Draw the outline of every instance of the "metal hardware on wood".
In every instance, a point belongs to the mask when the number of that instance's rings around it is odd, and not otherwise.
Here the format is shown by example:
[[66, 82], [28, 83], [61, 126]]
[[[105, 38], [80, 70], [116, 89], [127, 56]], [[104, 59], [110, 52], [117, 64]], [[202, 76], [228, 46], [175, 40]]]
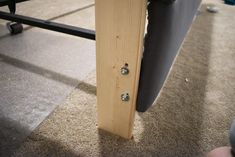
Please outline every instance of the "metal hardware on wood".
[[125, 102], [129, 101], [130, 98], [129, 93], [123, 93], [121, 96], [121, 100], [123, 101], [127, 101]]
[[127, 66], [125, 64], [125, 66], [121, 68], [121, 74], [124, 75], [128, 75], [129, 74], [129, 70]]

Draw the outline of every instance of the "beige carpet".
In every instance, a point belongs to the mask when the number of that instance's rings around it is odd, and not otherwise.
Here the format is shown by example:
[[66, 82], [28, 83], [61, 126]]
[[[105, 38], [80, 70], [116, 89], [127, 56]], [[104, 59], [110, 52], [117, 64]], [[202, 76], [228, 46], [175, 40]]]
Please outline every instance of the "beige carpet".
[[228, 130], [233, 118], [235, 118], [235, 11], [235, 7], [230, 6], [219, 3], [220, 13], [216, 14], [209, 13], [205, 11], [206, 2], [203, 3], [201, 11], [192, 28], [175, 63], [168, 79], [156, 103], [147, 113], [141, 114], [137, 114], [134, 129], [134, 139], [129, 141], [98, 130], [96, 124], [96, 107], [95, 84], [95, 70], [85, 82], [80, 84], [69, 96], [66, 101], [57, 108], [31, 135], [22, 145], [15, 154], [15, 157], [52, 157], [101, 156], [114, 157], [118, 156], [129, 157], [135, 156], [158, 157], [199, 157], [215, 147], [229, 145], [228, 138]]

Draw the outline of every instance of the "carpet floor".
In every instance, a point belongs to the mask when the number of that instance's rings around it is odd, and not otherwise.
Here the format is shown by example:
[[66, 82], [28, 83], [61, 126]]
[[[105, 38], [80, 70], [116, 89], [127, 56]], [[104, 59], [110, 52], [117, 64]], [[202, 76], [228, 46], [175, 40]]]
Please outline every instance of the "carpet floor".
[[[86, 78], [89, 73], [95, 69], [95, 42], [59, 33], [28, 26], [24, 25], [24, 32], [15, 36], [11, 36], [6, 26], [7, 21], [0, 19], [0, 157], [9, 157], [28, 136], [59, 104], [63, 103], [66, 98], [78, 84]], [[69, 3], [65, 3], [64, 0], [33, 0], [17, 4], [17, 14], [35, 17], [42, 19], [56, 21], [85, 28], [94, 29], [95, 23], [93, 11], [94, 9], [94, 0], [70, 0]], [[7, 7], [0, 7], [0, 11], [9, 11]]]
[[[184, 43], [161, 93], [153, 107], [145, 113], [141, 114], [137, 113], [134, 128], [134, 138], [131, 140], [126, 140], [97, 129], [96, 114], [96, 94], [95, 71], [91, 73], [87, 79], [83, 82], [69, 95], [64, 103], [59, 105], [55, 111], [34, 131], [14, 154], [15, 157], [47, 157], [108, 156], [126, 156], [130, 157], [134, 156], [159, 157], [198, 157], [202, 156], [207, 152], [216, 147], [229, 145], [228, 136], [228, 131], [232, 121], [235, 117], [235, 42], [235, 15], [234, 17], [235, 8], [224, 4], [220, 1], [204, 1], [197, 17]], [[206, 11], [206, 6], [212, 2], [220, 8], [220, 12], [216, 14], [210, 13]]]

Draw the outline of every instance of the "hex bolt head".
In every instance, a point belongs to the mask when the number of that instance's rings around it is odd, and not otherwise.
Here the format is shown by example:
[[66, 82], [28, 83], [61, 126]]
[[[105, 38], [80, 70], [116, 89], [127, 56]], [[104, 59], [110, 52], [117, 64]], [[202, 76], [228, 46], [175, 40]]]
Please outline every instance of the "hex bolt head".
[[129, 69], [126, 67], [122, 67], [121, 70], [121, 74], [124, 75], [128, 75], [129, 73]]
[[121, 96], [121, 100], [125, 102], [129, 101], [130, 99], [129, 93], [123, 93]]

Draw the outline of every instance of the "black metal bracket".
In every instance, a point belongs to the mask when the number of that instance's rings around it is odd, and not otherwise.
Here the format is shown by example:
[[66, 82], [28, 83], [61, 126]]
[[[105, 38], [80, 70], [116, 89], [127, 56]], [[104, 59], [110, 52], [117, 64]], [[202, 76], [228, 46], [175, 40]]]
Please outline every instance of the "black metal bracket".
[[78, 27], [72, 26], [54, 22], [43, 20], [26, 16], [19, 15], [15, 14], [8, 13], [1, 11], [0, 12], [0, 19], [2, 19], [6, 20], [20, 23], [45, 29], [62, 33], [76, 36], [92, 40], [95, 40], [95, 31]]

